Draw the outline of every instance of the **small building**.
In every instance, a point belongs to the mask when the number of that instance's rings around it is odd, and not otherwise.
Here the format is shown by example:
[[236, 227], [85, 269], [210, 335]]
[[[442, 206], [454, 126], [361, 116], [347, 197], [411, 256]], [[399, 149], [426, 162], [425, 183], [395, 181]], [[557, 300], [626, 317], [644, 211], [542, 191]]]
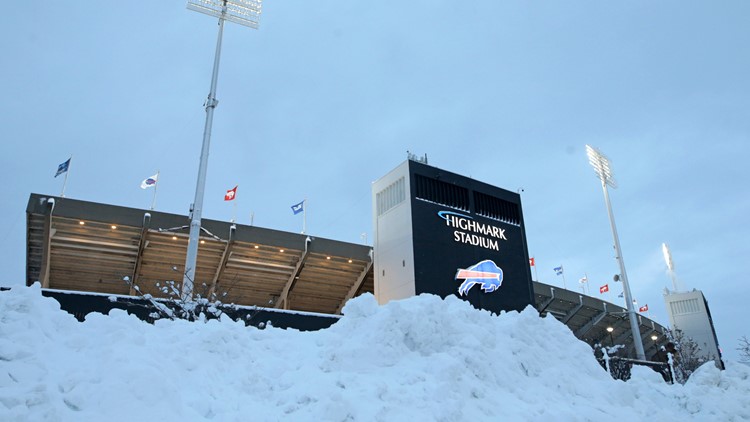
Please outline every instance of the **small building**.
[[664, 298], [672, 329], [681, 331], [684, 336], [692, 339], [700, 349], [700, 353], [708, 359], [716, 362], [717, 367], [722, 368], [721, 353], [707, 300], [700, 290], [695, 289], [687, 292], [665, 291]]

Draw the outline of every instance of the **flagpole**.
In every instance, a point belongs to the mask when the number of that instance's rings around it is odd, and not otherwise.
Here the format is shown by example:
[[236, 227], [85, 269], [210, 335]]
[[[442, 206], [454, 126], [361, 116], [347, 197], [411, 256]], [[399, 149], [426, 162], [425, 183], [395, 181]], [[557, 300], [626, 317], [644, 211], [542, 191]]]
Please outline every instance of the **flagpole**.
[[[537, 282], [539, 282], [537, 271], [536, 264], [534, 260], [534, 275]], [[532, 258], [533, 260], [533, 257]]]
[[564, 285], [564, 289], [567, 290], [565, 277], [564, 272], [564, 268], [563, 271], [561, 275], [562, 275]]
[[584, 273], [584, 277], [586, 281], [586, 294], [590, 296], [590, 290], [589, 281], [587, 275], [587, 273]]
[[153, 211], [155, 207], [155, 202], [157, 190], [158, 189], [159, 177], [160, 172], [161, 171], [157, 170], [156, 178], [156, 182], [154, 185], [154, 190], [151, 207], [150, 209]]
[[305, 234], [306, 232], [306, 211], [307, 207], [306, 202], [306, 197], [303, 201], [303, 227], [302, 234]]
[[234, 223], [235, 223], [236, 219], [236, 212], [237, 208], [236, 201], [236, 196], [235, 194], [235, 198], [233, 201], [233, 213], [231, 222]]
[[62, 190], [61, 195], [62, 199], [63, 198], [66, 196], [64, 194], [67, 182], [68, 175], [70, 171], [70, 165], [72, 162], [72, 155], [71, 155], [68, 161], [68, 167], [66, 171], [65, 172], [65, 176]]

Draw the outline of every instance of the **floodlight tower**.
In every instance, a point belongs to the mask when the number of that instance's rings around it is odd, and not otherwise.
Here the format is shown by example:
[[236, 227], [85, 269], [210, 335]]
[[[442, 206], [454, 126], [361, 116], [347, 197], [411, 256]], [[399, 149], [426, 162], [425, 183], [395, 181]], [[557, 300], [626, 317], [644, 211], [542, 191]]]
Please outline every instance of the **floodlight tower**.
[[188, 244], [181, 295], [184, 300], [192, 299], [193, 286], [195, 278], [204, 194], [208, 160], [213, 113], [218, 103], [215, 97], [219, 66], [224, 22], [228, 21], [252, 28], [257, 30], [261, 9], [261, 0], [188, 0], [187, 9], [203, 13], [218, 18], [218, 34], [210, 90], [205, 105], [206, 117], [195, 197], [190, 209], [191, 220]]
[[678, 280], [676, 276], [674, 263], [672, 257], [669, 247], [666, 243], [662, 243], [662, 250], [666, 264], [668, 268], [668, 271], [672, 281], [674, 292], [679, 292], [685, 290], [681, 284]]
[[620, 246], [613, 213], [609, 197], [607, 186], [611, 186], [613, 189], [617, 186], [613, 176], [609, 160], [606, 156], [596, 149], [586, 144], [586, 148], [589, 161], [601, 181], [614, 241], [614, 245], [616, 256], [620, 269], [620, 278], [623, 284], [623, 287], [629, 320], [637, 356], [638, 359], [645, 360], [645, 355], [643, 344], [633, 303]]

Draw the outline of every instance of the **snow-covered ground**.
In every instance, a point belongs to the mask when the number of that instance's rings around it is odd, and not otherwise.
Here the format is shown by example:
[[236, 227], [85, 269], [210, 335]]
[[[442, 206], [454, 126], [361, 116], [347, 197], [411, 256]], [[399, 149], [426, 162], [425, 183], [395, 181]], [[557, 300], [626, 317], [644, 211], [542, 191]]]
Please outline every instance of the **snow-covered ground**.
[[201, 323], [158, 321], [153, 326], [117, 310], [108, 315], [90, 314], [82, 324], [60, 309], [57, 301], [41, 296], [39, 287], [16, 287], [0, 294], [0, 421], [177, 421], [212, 420], [311, 421], [474, 421], [483, 420], [526, 421], [651, 420], [687, 420], [714, 421], [750, 420], [750, 367], [730, 362], [722, 373], [709, 363], [700, 368], [685, 385], [666, 385], [658, 374], [648, 369], [635, 368], [630, 382], [615, 381], [597, 364], [589, 347], [553, 318], [539, 318], [535, 310], [493, 316], [451, 296], [447, 300], [425, 295], [380, 306], [370, 294], [348, 301], [344, 317], [329, 329], [312, 333], [272, 328], [261, 330], [230, 321]]

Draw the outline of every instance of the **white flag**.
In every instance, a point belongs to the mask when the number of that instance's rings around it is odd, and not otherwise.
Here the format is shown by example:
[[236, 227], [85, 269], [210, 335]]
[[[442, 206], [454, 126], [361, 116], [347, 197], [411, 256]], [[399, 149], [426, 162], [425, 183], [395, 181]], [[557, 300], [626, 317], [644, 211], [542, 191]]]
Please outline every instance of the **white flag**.
[[143, 189], [145, 189], [156, 186], [157, 181], [158, 177], [158, 173], [142, 181], [141, 185], [139, 186]]

